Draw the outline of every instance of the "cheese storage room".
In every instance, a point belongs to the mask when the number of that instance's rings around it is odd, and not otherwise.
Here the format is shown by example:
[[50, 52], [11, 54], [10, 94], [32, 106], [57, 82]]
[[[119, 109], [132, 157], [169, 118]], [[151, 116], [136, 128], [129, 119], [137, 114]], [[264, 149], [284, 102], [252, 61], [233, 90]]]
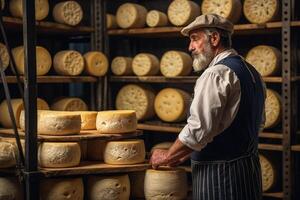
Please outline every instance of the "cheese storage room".
[[0, 200], [209, 200], [277, 200], [300, 200], [300, 139], [298, 98], [300, 79], [298, 67], [300, 63], [299, 36], [300, 30], [299, 1], [292, 0], [114, 0], [0, 0]]

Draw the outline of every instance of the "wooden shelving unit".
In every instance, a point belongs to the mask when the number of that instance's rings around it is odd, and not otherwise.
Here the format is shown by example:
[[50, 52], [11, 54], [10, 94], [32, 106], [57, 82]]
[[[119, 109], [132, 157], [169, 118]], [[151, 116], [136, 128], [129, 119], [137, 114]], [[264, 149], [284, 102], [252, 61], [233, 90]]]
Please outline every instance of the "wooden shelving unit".
[[[37, 83], [73, 83], [88, 82], [95, 83], [99, 80], [98, 79], [97, 77], [89, 76], [64, 76], [54, 75], [48, 76], [48, 75], [46, 76], [37, 76]], [[17, 80], [15, 76], [7, 76], [6, 79], [8, 83], [17, 83]], [[24, 82], [24, 78], [25, 77], [21, 76], [21, 81]], [[2, 80], [0, 77], [0, 82], [2, 82]]]

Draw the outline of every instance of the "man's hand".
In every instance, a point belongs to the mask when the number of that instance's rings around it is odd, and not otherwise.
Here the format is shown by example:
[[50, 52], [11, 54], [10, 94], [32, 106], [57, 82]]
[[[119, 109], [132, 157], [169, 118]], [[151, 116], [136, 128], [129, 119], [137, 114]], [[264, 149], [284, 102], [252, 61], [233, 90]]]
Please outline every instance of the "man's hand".
[[155, 149], [152, 154], [150, 159], [150, 163], [152, 166], [152, 168], [156, 169], [161, 165], [166, 165], [168, 162], [167, 158], [168, 150], [160, 149]]

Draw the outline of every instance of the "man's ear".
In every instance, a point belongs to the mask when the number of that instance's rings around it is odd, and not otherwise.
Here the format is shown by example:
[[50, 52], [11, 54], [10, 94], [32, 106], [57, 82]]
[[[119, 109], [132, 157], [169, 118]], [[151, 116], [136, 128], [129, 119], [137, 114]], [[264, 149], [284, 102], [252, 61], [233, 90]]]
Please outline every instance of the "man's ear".
[[210, 36], [210, 40], [211, 44], [213, 47], [217, 47], [219, 45], [220, 41], [220, 34], [217, 32], [213, 32]]

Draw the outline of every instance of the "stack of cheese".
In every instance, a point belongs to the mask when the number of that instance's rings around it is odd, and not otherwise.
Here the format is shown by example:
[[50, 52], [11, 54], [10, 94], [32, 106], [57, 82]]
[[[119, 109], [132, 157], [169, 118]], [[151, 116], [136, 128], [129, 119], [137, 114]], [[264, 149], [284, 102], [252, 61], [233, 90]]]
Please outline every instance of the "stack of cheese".
[[273, 188], [272, 187], [276, 186], [275, 185], [277, 177], [276, 170], [273, 164], [268, 158], [261, 154], [260, 153], [259, 158], [261, 166], [262, 180], [262, 188], [264, 192], [269, 190]]
[[146, 22], [147, 9], [144, 7], [138, 4], [132, 3], [126, 3], [124, 4], [123, 4], [117, 9], [116, 18], [117, 23], [119, 27], [126, 29], [127, 28], [141, 28], [145, 26]]
[[4, 70], [8, 67], [10, 60], [7, 48], [6, 47], [3, 43], [0, 43], [0, 58], [2, 63], [2, 67]]
[[272, 128], [276, 126], [281, 120], [281, 109], [282, 111], [281, 104], [281, 96], [275, 91], [271, 89], [267, 89], [266, 93], [265, 106], [265, 111], [266, 117], [265, 124], [265, 128]]

